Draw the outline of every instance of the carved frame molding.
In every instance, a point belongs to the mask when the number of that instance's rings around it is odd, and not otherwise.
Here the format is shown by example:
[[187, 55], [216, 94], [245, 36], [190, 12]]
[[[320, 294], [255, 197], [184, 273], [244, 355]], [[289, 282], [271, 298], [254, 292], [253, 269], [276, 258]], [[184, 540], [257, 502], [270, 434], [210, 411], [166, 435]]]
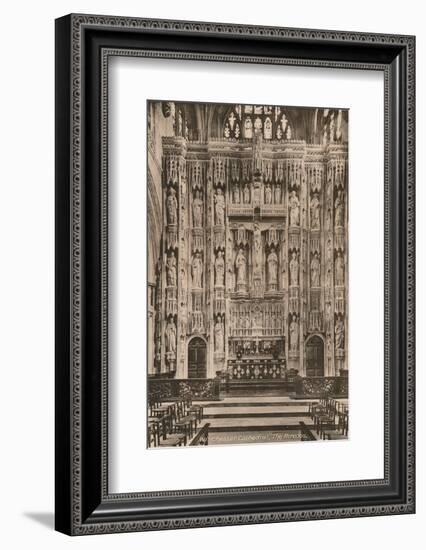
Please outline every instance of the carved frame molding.
[[[150, 530], [412, 513], [415, 509], [414, 409], [415, 315], [414, 309], [415, 93], [415, 38], [410, 36], [162, 20], [72, 14], [56, 21], [56, 388], [56, 530], [75, 535]], [[383, 71], [385, 80], [385, 319], [385, 390], [384, 479], [149, 493], [109, 494], [107, 468], [108, 339], [107, 218], [108, 171], [107, 134], [108, 112], [107, 78], [109, 56], [121, 56], [294, 65]]]

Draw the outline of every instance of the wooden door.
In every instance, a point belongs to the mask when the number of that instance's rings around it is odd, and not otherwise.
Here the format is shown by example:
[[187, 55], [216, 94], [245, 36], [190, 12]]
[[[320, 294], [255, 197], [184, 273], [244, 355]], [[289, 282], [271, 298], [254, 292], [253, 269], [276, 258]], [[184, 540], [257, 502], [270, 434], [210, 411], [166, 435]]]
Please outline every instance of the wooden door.
[[206, 343], [200, 338], [195, 338], [190, 341], [188, 348], [188, 378], [206, 378]]
[[310, 338], [306, 345], [306, 377], [315, 377], [324, 376], [324, 345], [322, 339], [318, 336], [314, 336]]

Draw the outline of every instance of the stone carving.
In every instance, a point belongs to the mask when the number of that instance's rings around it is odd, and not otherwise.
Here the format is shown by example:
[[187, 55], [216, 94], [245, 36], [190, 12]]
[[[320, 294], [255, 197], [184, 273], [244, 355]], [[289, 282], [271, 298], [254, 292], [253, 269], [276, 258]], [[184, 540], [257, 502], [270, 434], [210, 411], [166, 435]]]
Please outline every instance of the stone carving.
[[290, 286], [297, 286], [299, 282], [298, 280], [299, 278], [299, 263], [298, 259], [297, 254], [294, 250], [289, 264], [290, 282]]
[[225, 199], [221, 189], [219, 187], [215, 196], [215, 204], [216, 224], [219, 225], [225, 225]]
[[319, 287], [320, 285], [320, 268], [321, 270], [319, 258], [317, 253], [315, 253], [311, 260], [310, 271], [311, 269], [311, 286], [314, 287]]
[[176, 264], [177, 264], [175, 255], [174, 251], [172, 251], [167, 259], [166, 272], [167, 285], [172, 287], [176, 286], [177, 276]]
[[247, 183], [244, 185], [243, 194], [243, 200], [244, 204], [250, 204], [250, 189]]
[[265, 187], [264, 194], [264, 198], [265, 204], [269, 205], [272, 204], [272, 190], [270, 184], [267, 184]]
[[335, 344], [336, 350], [344, 350], [345, 330], [344, 323], [342, 319], [338, 319], [338, 320], [335, 327]]
[[196, 191], [195, 196], [192, 207], [193, 207], [193, 226], [198, 228], [203, 226], [203, 202], [201, 198], [201, 193], [198, 191]]
[[193, 288], [202, 288], [202, 281], [203, 263], [199, 252], [196, 252], [193, 258], [192, 263], [192, 280]]
[[224, 348], [224, 330], [223, 323], [220, 317], [221, 316], [219, 316], [216, 322], [214, 330], [215, 338], [214, 344], [214, 348], [215, 352], [223, 352]]
[[262, 273], [262, 249], [261, 232], [259, 227], [256, 223], [254, 227], [253, 246], [253, 271], [255, 277]]
[[335, 203], [335, 227], [338, 228], [343, 228], [344, 226], [344, 199], [342, 190], [339, 190]]
[[173, 355], [176, 351], [176, 327], [173, 318], [170, 318], [166, 328], [165, 337], [166, 351], [169, 353], [173, 353]]
[[219, 249], [215, 262], [215, 277], [216, 285], [219, 286], [224, 286], [224, 282], [225, 264], [223, 252]]
[[275, 186], [274, 192], [274, 196], [275, 204], [280, 204], [281, 202], [281, 187], [279, 184]]
[[300, 215], [300, 202], [295, 191], [293, 190], [290, 195], [289, 203], [290, 211], [290, 226], [291, 226], [295, 227], [299, 225]]
[[341, 252], [339, 252], [335, 261], [335, 282], [337, 286], [344, 286], [345, 272], [344, 260], [342, 256]]
[[267, 259], [268, 269], [268, 284], [270, 289], [274, 289], [277, 285], [278, 269], [278, 258], [273, 248], [269, 254]]
[[172, 187], [169, 191], [166, 201], [167, 219], [169, 225], [177, 225], [177, 213], [178, 205], [175, 191]]
[[246, 281], [246, 267], [247, 261], [246, 257], [242, 248], [240, 248], [237, 254], [235, 262], [237, 274], [237, 286], [240, 285], [244, 285], [245, 287]]
[[240, 187], [238, 183], [235, 183], [233, 187], [233, 200], [234, 204], [239, 204], [240, 202]]
[[294, 352], [298, 350], [299, 344], [299, 325], [295, 314], [293, 314], [292, 319], [290, 323], [289, 330], [289, 335], [290, 351]]
[[311, 207], [310, 211], [311, 217], [311, 229], [314, 230], [319, 230], [320, 228], [320, 202], [318, 196], [318, 194], [314, 194], [311, 200]]

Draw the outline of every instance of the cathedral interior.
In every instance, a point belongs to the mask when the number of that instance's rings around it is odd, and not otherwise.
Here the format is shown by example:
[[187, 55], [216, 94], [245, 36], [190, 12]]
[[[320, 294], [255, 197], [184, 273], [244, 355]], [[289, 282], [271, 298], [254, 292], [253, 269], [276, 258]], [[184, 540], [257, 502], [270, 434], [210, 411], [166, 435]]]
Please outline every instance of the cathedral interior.
[[347, 204], [348, 111], [344, 110], [272, 106], [158, 102], [148, 103], [148, 216], [149, 354], [148, 375], [183, 379], [210, 378], [225, 373], [232, 379], [282, 379], [289, 370], [297, 370], [301, 377], [339, 376], [347, 370]]
[[148, 446], [211, 444], [294, 439], [305, 440], [348, 437], [348, 305], [348, 110], [237, 104], [187, 103], [148, 101], [148, 346]]

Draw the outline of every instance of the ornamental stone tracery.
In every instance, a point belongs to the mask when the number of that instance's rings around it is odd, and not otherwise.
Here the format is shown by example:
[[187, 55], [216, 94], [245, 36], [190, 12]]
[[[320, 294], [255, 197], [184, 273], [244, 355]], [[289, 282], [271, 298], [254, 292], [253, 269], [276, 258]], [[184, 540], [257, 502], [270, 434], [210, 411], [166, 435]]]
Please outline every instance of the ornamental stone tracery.
[[265, 361], [259, 376], [279, 378], [291, 367], [306, 377], [313, 335], [323, 343], [323, 376], [334, 376], [347, 367], [347, 145], [343, 138], [341, 111], [329, 112], [315, 142], [292, 138], [300, 131], [294, 114], [284, 107], [230, 106], [224, 116], [221, 136], [204, 141], [190, 138], [197, 134], [183, 108], [176, 109], [175, 136], [162, 137], [162, 169], [163, 232], [157, 272], [155, 311], [155, 372], [174, 374], [179, 378], [188, 378], [188, 342], [196, 334], [206, 341], [207, 354], [206, 377], [213, 378], [219, 370], [237, 378], [244, 372], [254, 372], [250, 366]]

